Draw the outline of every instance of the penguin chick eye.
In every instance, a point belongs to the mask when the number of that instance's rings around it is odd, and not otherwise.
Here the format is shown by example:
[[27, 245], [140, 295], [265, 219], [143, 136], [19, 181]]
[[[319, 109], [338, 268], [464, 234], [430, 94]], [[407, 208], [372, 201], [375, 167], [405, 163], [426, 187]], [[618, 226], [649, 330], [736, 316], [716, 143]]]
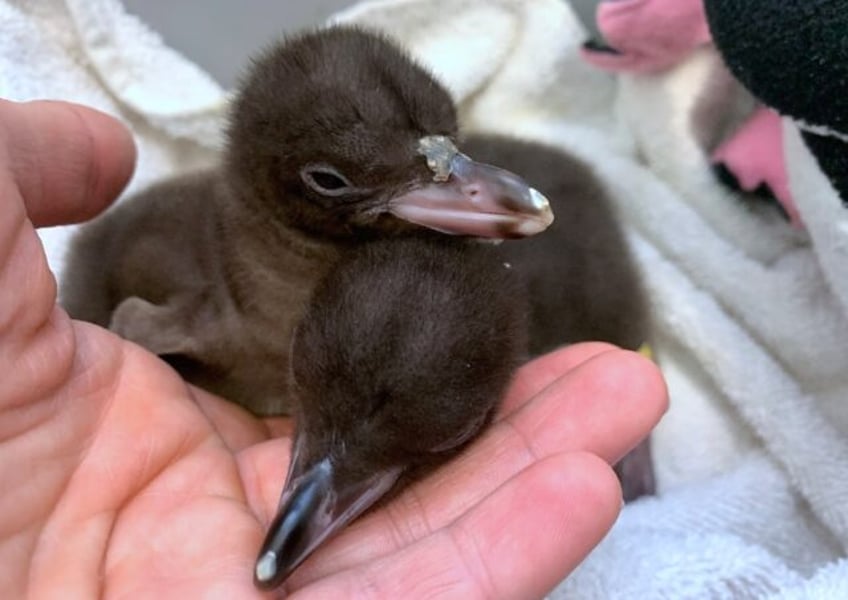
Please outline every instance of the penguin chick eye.
[[353, 184], [343, 175], [336, 170], [329, 166], [323, 165], [319, 166], [311, 166], [304, 168], [301, 172], [301, 177], [304, 182], [309, 188], [318, 193], [325, 196], [338, 196], [346, 193], [352, 190]]

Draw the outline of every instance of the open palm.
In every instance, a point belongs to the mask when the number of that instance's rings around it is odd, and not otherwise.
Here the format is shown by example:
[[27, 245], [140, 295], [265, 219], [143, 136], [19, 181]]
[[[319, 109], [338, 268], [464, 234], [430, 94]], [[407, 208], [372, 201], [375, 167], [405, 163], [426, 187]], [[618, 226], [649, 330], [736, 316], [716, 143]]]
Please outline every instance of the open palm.
[[[253, 562], [267, 523], [273, 514], [287, 469], [291, 423], [284, 419], [255, 419], [243, 410], [188, 385], [158, 358], [98, 327], [70, 320], [56, 304], [56, 285], [32, 226], [78, 221], [96, 214], [120, 191], [132, 171], [133, 148], [125, 130], [112, 119], [77, 105], [45, 103], [0, 103], [0, 365], [0, 587], [15, 597], [263, 597], [252, 585]], [[308, 560], [285, 586], [290, 595], [406, 598], [436, 595], [465, 598], [541, 596], [577, 565], [610, 527], [620, 508], [620, 489], [608, 465], [634, 446], [658, 420], [666, 405], [665, 389], [654, 367], [636, 355], [599, 344], [585, 344], [558, 351], [527, 365], [517, 376], [496, 422], [468, 451], [388, 504], [359, 520]]]

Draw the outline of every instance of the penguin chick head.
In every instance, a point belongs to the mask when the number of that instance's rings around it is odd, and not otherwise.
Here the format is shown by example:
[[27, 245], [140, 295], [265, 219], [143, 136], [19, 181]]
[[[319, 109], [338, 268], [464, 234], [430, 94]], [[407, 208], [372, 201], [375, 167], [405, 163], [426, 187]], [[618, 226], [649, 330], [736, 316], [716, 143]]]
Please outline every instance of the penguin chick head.
[[514, 174], [475, 162], [456, 150], [457, 122], [455, 106], [449, 94], [433, 77], [385, 37], [356, 28], [339, 26], [299, 35], [272, 47], [254, 61], [233, 104], [228, 134], [227, 170], [241, 199], [288, 226], [319, 236], [335, 237], [402, 232], [425, 227], [448, 233], [486, 237], [521, 237], [543, 231], [553, 219], [547, 200]]
[[445, 462], [479, 434], [490, 419], [515, 368], [524, 356], [526, 328], [524, 300], [511, 271], [506, 269], [489, 246], [412, 238], [369, 243], [329, 275], [317, 290], [294, 339], [292, 373], [299, 406], [292, 460], [277, 516], [272, 523], [257, 562], [256, 585], [267, 589], [279, 584], [325, 540], [390, 492], [396, 493], [418, 472]]

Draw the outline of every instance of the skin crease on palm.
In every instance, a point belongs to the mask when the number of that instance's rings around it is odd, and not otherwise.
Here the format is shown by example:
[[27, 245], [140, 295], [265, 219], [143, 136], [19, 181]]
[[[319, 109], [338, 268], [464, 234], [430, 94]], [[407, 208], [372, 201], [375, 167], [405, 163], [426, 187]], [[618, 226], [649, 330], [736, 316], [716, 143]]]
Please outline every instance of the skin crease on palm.
[[[0, 587], [8, 597], [119, 598], [261, 598], [252, 581], [254, 561], [266, 526], [275, 509], [286, 472], [292, 424], [282, 419], [256, 419], [236, 406], [184, 384], [172, 370], [154, 356], [96, 326], [72, 321], [56, 304], [56, 285], [33, 227], [82, 221], [96, 214], [115, 198], [131, 175], [135, 154], [128, 132], [116, 121], [91, 109], [59, 102], [0, 103], [0, 416]], [[620, 509], [620, 489], [609, 464], [624, 455], [656, 424], [667, 406], [665, 385], [654, 366], [640, 356], [601, 344], [579, 344], [542, 357], [519, 370], [494, 425], [460, 457], [357, 522], [320, 550], [276, 593], [293, 597], [444, 598], [539, 598], [576, 567], [611, 527]]]

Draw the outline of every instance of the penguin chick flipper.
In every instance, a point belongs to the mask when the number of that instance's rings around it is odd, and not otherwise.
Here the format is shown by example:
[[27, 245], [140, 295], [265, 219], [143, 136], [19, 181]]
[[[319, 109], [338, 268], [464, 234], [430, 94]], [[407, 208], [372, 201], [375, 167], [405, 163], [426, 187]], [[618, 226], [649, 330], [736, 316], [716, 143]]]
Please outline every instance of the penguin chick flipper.
[[260, 351], [252, 354], [244, 361], [234, 361], [230, 359], [236, 352], [223, 332], [227, 331], [226, 323], [233, 321], [233, 314], [215, 308], [215, 302], [209, 302], [207, 294], [187, 292], [162, 304], [155, 304], [136, 296], [128, 298], [121, 302], [114, 312], [109, 329], [125, 339], [138, 344], [166, 361], [188, 382], [243, 406], [256, 414], [279, 414], [285, 401], [285, 387], [281, 385], [264, 385], [272, 379], [265, 371], [270, 363], [273, 371], [273, 357], [266, 357]]
[[620, 481], [622, 489], [622, 495], [625, 502], [630, 502], [644, 496], [655, 495], [656, 487], [651, 451], [650, 438], [646, 438], [615, 465], [614, 469]]
[[198, 340], [191, 328], [192, 320], [187, 310], [188, 305], [176, 305], [172, 303], [157, 305], [135, 296], [123, 300], [114, 311], [110, 324], [109, 329], [123, 338], [138, 344], [157, 355], [180, 354], [190, 356], [197, 354], [199, 347]]

